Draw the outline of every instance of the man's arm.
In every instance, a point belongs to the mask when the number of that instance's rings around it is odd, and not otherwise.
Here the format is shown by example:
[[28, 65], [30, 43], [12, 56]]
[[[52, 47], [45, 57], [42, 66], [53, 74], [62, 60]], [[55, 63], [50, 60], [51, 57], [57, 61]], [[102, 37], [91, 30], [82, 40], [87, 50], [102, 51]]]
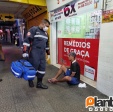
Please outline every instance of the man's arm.
[[76, 75], [77, 67], [76, 69], [76, 64], [74, 62], [74, 65], [73, 63], [71, 68], [72, 74], [69, 76], [74, 77]]
[[50, 55], [50, 51], [49, 44], [49, 35], [47, 33], [48, 39], [46, 43], [46, 51], [47, 55]]
[[[33, 40], [35, 33], [36, 27], [32, 27], [32, 29], [31, 27], [27, 33], [25, 40], [24, 38], [23, 47], [23, 52], [25, 55], [28, 54], [29, 50], [27, 49], [30, 47], [31, 43]], [[24, 57], [24, 56], [23, 55], [23, 57]]]
[[73, 73], [69, 76], [74, 77], [76, 73], [77, 72], [71, 72]]
[[66, 66], [67, 69], [70, 69], [70, 66]]

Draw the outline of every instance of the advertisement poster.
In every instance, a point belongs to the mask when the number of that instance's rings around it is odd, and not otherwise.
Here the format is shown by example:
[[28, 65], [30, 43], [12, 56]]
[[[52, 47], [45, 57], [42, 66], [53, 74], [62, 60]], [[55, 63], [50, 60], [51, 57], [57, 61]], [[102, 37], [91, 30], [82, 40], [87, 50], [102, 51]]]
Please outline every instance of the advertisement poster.
[[59, 64], [70, 65], [70, 61], [68, 59], [68, 53], [73, 51], [74, 52], [76, 53], [77, 57], [77, 61], [79, 62], [81, 69], [81, 74], [93, 80], [96, 80], [97, 78], [97, 73], [98, 55], [99, 44], [100, 32], [101, 16], [101, 12], [100, 10], [95, 12], [83, 14], [79, 16], [74, 17], [66, 19], [57, 23], [57, 34], [58, 44], [58, 62]]
[[113, 9], [111, 10], [103, 11], [102, 14], [102, 23], [104, 23], [113, 22]]
[[53, 22], [65, 19], [71, 17], [76, 16], [74, 15], [79, 15], [85, 12], [94, 11], [102, 9], [101, 8], [101, 2], [103, 1], [99, 0], [75, 0], [77, 1], [73, 0], [75, 1], [68, 3], [70, 4], [66, 4], [66, 5], [59, 8], [50, 12], [50, 18], [51, 22]]

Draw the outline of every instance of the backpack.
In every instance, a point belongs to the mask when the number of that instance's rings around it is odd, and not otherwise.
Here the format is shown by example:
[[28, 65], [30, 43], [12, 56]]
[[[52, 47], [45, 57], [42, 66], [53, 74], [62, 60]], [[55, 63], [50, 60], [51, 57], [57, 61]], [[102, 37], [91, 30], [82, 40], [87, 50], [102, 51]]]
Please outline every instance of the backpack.
[[34, 67], [30, 64], [31, 63], [26, 60], [20, 59], [22, 60], [14, 61], [11, 63], [11, 71], [14, 75], [14, 76], [18, 78], [22, 78], [26, 80], [34, 80], [34, 79], [36, 75], [36, 71]]

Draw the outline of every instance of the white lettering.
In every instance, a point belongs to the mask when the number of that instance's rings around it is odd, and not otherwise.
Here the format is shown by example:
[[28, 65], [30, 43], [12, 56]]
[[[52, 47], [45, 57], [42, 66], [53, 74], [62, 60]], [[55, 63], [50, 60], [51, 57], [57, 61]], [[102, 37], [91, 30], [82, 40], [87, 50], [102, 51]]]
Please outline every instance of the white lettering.
[[64, 52], [70, 53], [69, 52], [69, 48], [65, 48], [64, 46]]
[[93, 111], [93, 108], [91, 107], [89, 107], [89, 111]]
[[86, 48], [86, 43], [84, 41], [82, 44], [82, 48]]
[[89, 50], [90, 46], [90, 42], [87, 43], [87, 47]]
[[[69, 50], [69, 47], [68, 50], [64, 50], [69, 53], [69, 52], [75, 52], [76, 53], [76, 55], [82, 56], [82, 59], [83, 57], [88, 57], [89, 58], [90, 56], [89, 56], [89, 52], [88, 51], [84, 51], [84, 50], [77, 50], [72, 48]], [[69, 52], [68, 51], [69, 51]]]
[[100, 106], [100, 111], [103, 111], [105, 109], [101, 107]]
[[89, 53], [90, 52], [86, 51], [85, 57], [90, 57], [89, 54]]
[[64, 46], [68, 46], [80, 48], [85, 48], [90, 49], [90, 42], [79, 42], [74, 40], [72, 41], [64, 41]]
[[93, 109], [96, 111], [98, 111], [98, 108]]
[[109, 111], [113, 111], [113, 107], [111, 107], [110, 106]]

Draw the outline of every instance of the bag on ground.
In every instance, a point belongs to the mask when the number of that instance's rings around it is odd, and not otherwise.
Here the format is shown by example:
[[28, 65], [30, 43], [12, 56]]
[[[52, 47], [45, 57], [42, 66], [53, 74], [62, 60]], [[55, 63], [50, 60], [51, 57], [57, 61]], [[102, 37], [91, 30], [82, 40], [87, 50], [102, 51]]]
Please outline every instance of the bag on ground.
[[34, 80], [34, 79], [36, 75], [36, 71], [34, 67], [30, 64], [31, 63], [26, 60], [21, 59], [23, 60], [13, 61], [11, 64], [11, 70], [15, 77], [20, 78], [24, 78], [26, 80]]

